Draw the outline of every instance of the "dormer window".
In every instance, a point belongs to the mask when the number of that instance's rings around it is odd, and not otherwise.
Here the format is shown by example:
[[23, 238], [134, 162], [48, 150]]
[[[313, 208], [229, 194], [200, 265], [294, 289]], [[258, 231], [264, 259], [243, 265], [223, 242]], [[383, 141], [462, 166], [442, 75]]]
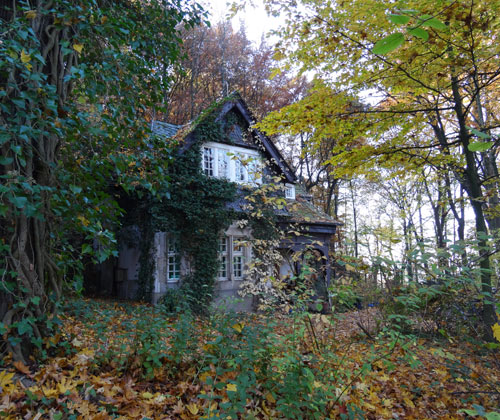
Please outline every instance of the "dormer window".
[[203, 144], [201, 152], [202, 156], [201, 162], [203, 173], [207, 176], [226, 179], [241, 184], [245, 183], [258, 184], [262, 184], [262, 177], [259, 153], [255, 150], [229, 145], [212, 142]]
[[222, 149], [218, 149], [220, 150], [217, 150], [218, 160], [218, 174], [217, 174], [219, 178], [225, 178], [229, 179], [230, 178], [229, 173], [229, 157], [226, 150]]
[[244, 157], [242, 155], [238, 154], [235, 158], [235, 181], [238, 183], [242, 183], [246, 181], [247, 179], [247, 171], [245, 166], [245, 162], [243, 161]]
[[287, 184], [286, 186], [285, 184], [285, 198], [294, 200], [295, 198], [295, 186], [291, 184]]
[[204, 147], [203, 150], [203, 170], [206, 176], [213, 176], [215, 175], [214, 170], [214, 156], [215, 152], [214, 148], [208, 147]]

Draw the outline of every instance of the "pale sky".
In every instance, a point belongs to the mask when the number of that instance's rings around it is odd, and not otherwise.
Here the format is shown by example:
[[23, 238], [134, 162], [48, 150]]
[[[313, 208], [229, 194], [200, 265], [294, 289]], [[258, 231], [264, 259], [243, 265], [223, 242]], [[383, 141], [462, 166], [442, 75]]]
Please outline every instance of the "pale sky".
[[[243, 20], [246, 26], [248, 38], [256, 44], [260, 43], [262, 35], [265, 35], [270, 29], [274, 29], [278, 27], [280, 19], [267, 16], [261, 0], [253, 0], [252, 2], [255, 6], [250, 5], [248, 1], [246, 1], [247, 4], [244, 10], [236, 15], [232, 20], [233, 27], [236, 32], [239, 29], [241, 20]], [[229, 7], [227, 6], [228, 0], [202, 0], [201, 3], [210, 11], [212, 16], [210, 20], [214, 23], [227, 18]]]

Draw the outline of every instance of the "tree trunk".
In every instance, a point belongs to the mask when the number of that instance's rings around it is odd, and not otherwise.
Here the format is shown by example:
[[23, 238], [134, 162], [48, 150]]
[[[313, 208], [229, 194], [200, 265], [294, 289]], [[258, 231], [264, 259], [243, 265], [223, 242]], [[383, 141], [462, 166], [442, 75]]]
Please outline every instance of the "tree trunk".
[[[469, 136], [463, 111], [462, 100], [459, 89], [458, 77], [452, 74], [451, 83], [454, 101], [454, 108], [459, 126], [459, 137], [466, 162], [464, 177], [467, 182], [464, 188], [467, 192], [469, 196], [470, 203], [474, 211], [476, 231], [480, 257], [479, 264], [481, 271], [480, 277], [482, 293], [487, 297], [491, 296], [492, 289], [491, 274], [491, 269], [489, 255], [486, 251], [488, 248], [488, 243], [487, 239], [488, 233], [483, 207], [485, 201], [481, 189], [481, 184], [480, 179], [475, 161], [474, 153], [469, 150]], [[493, 303], [488, 303], [483, 301], [482, 316], [484, 338], [488, 341], [493, 341], [492, 326], [496, 321], [495, 307]], [[492, 299], [484, 299], [488, 302]]]

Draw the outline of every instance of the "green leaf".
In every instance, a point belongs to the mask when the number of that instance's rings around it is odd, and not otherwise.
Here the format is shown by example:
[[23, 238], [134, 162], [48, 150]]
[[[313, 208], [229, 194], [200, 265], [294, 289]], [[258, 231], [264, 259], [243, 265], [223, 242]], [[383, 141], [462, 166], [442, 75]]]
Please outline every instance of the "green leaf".
[[28, 200], [26, 197], [20, 197], [13, 196], [9, 197], [9, 201], [13, 204], [18, 208], [20, 209], [24, 208]]
[[408, 16], [402, 15], [392, 14], [388, 16], [389, 21], [396, 24], [406, 24], [410, 21], [410, 17]]
[[496, 412], [489, 412], [484, 415], [484, 417], [488, 420], [500, 420], [500, 413]]
[[12, 99], [12, 102], [17, 106], [22, 109], [25, 109], [25, 101], [22, 99]]
[[486, 133], [480, 131], [471, 127], [466, 126], [468, 127], [466, 128], [470, 130], [469, 131], [476, 136], [483, 139], [489, 139], [492, 137]]
[[85, 242], [82, 246], [82, 254], [89, 253], [93, 250], [92, 249], [91, 245], [90, 245], [86, 243]]
[[480, 405], [477, 404], [473, 404], [473, 407], [476, 411], [478, 415], [483, 416], [486, 414], [485, 408]]
[[429, 37], [429, 33], [425, 30], [421, 28], [415, 28], [408, 30], [408, 32], [409, 34], [422, 39], [425, 41], [427, 41]]
[[39, 296], [35, 296], [31, 298], [31, 301], [34, 305], [38, 306], [40, 301], [40, 297]]
[[82, 188], [78, 186], [74, 185], [70, 185], [70, 190], [75, 194], [79, 194], [82, 190]]
[[468, 146], [468, 150], [472, 152], [483, 152], [488, 150], [493, 146], [494, 142], [489, 141], [491, 142], [478, 142], [470, 143]]
[[17, 323], [17, 328], [19, 335], [22, 335], [28, 333], [32, 333], [33, 331], [32, 327], [27, 319], [23, 319]]
[[19, 145], [10, 144], [12, 145], [10, 147], [13, 152], [17, 155], [21, 154], [22, 150], [22, 147]]
[[382, 39], [377, 42], [372, 50], [373, 53], [379, 55], [383, 55], [388, 53], [396, 49], [404, 43], [404, 35], [401, 33], [394, 33]]
[[399, 13], [402, 13], [406, 15], [415, 15], [419, 13], [419, 11], [414, 9], [404, 9], [399, 11], [401, 12]]
[[439, 20], [434, 17], [430, 15], [423, 15], [418, 18], [422, 21], [421, 24], [422, 26], [426, 26], [439, 30], [444, 30], [448, 29], [448, 26]]
[[11, 136], [10, 133], [1, 133], [0, 136], [0, 145], [4, 144], [5, 143], [10, 140]]
[[476, 410], [470, 409], [462, 409], [457, 412], [463, 412], [469, 415], [470, 416], [475, 416], [479, 413], [476, 412]]
[[486, 343], [485, 342], [484, 347], [491, 350], [498, 349], [500, 348], [500, 343]]
[[12, 163], [13, 162], [13, 158], [9, 157], [0, 156], [0, 165], [8, 165]]

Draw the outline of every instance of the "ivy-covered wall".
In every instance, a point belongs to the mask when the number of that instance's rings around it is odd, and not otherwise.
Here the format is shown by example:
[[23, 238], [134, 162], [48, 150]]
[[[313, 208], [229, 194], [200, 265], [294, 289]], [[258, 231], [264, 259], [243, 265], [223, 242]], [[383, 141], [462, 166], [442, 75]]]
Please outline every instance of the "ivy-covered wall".
[[[185, 297], [194, 310], [201, 312], [207, 308], [214, 297], [214, 289], [219, 268], [218, 251], [218, 239], [236, 219], [248, 219], [248, 226], [252, 231], [252, 236], [261, 243], [264, 239], [280, 242], [274, 203], [269, 197], [283, 194], [282, 189], [271, 182], [273, 175], [267, 165], [264, 172], [264, 184], [257, 188], [248, 188], [221, 178], [207, 177], [202, 170], [202, 145], [209, 142], [224, 143], [241, 147], [256, 147], [248, 128], [248, 122], [233, 107], [234, 98], [229, 97], [210, 107], [196, 120], [186, 127], [181, 128], [173, 140], [179, 142], [177, 154], [166, 171], [169, 181], [169, 188], [162, 197], [148, 196], [136, 199], [128, 208], [126, 225], [137, 225], [140, 230], [140, 266], [138, 274], [138, 298], [150, 301], [153, 293], [156, 259], [154, 242], [155, 232], [167, 232], [170, 240], [176, 240], [183, 258], [187, 259], [189, 270], [179, 279], [182, 292], [175, 295]], [[259, 252], [260, 247], [255, 247], [257, 259], [265, 260], [264, 255], [267, 251]]]
[[215, 281], [219, 265], [217, 252], [219, 235], [225, 231], [236, 217], [236, 213], [226, 205], [237, 199], [237, 189], [235, 184], [226, 180], [206, 176], [201, 170], [201, 146], [204, 142], [228, 140], [224, 128], [223, 122], [216, 121], [216, 112], [205, 113], [202, 120], [197, 122], [195, 130], [188, 135], [195, 141], [186, 149], [182, 150], [182, 141], [179, 147], [180, 151], [167, 171], [171, 187], [163, 197], [145, 197], [137, 201], [139, 205], [134, 207], [127, 217], [127, 224], [137, 224], [141, 230], [140, 249], [141, 253], [138, 280], [139, 286], [137, 298], [150, 301], [154, 283], [155, 261], [153, 250], [154, 233], [161, 231], [168, 232], [170, 238], [177, 240], [181, 254], [189, 260], [190, 271], [180, 279], [184, 294], [194, 310], [201, 312], [207, 307], [213, 296]]

